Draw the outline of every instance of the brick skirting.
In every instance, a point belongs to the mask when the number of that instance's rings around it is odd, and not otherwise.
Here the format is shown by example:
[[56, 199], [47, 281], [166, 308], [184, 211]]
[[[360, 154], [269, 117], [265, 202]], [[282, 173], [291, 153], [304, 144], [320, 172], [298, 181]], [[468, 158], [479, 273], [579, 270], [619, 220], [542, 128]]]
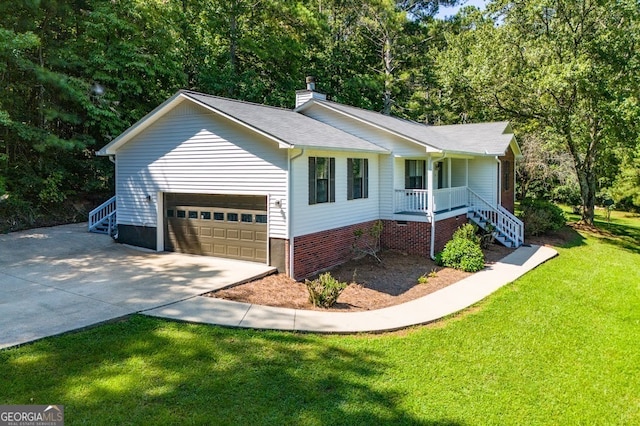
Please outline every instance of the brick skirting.
[[[294, 278], [299, 280], [306, 278], [350, 260], [354, 257], [353, 245], [355, 240], [354, 231], [360, 229], [365, 231], [372, 227], [377, 221], [371, 221], [295, 237], [294, 242]], [[389, 220], [383, 220], [383, 231], [381, 237], [381, 245], [383, 249], [394, 249], [422, 256], [429, 257], [431, 224], [424, 222], [401, 222]], [[466, 215], [460, 215], [436, 222], [435, 252], [441, 251], [446, 243], [451, 239], [453, 233], [458, 227], [467, 222]]]
[[353, 246], [355, 240], [354, 232], [359, 229], [366, 230], [371, 228], [377, 221], [370, 221], [296, 237], [294, 238], [294, 277], [296, 280], [307, 278], [317, 273], [350, 260], [354, 257]]

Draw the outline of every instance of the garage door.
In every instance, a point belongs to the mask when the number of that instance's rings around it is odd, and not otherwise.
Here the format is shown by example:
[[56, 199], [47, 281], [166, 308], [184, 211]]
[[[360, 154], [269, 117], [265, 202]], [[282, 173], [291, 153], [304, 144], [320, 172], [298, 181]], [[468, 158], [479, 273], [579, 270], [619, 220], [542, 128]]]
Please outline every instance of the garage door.
[[260, 262], [267, 262], [267, 224], [266, 197], [244, 196], [172, 194], [165, 194], [165, 250], [193, 254], [214, 256]]

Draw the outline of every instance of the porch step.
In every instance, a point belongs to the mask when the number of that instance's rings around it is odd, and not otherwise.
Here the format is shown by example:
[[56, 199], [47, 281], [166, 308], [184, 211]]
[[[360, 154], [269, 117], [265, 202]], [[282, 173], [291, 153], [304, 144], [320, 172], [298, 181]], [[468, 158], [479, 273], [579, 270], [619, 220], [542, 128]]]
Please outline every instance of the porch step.
[[88, 228], [89, 232], [109, 235], [114, 238], [117, 238], [116, 204], [116, 197], [114, 196], [89, 213], [89, 221]]
[[[517, 248], [516, 243], [512, 240], [505, 234], [499, 229], [494, 227], [493, 231], [495, 240], [497, 241], [506, 247], [511, 248]], [[476, 211], [467, 213], [468, 220], [469, 219], [485, 231], [490, 223], [480, 215]]]

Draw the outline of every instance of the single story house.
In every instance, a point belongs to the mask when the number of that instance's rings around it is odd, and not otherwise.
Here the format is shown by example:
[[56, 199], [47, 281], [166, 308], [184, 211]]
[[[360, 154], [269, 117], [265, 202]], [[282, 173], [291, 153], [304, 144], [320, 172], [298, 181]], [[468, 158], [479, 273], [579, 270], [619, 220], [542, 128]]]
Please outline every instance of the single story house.
[[513, 215], [516, 159], [522, 155], [508, 122], [437, 126], [425, 125], [329, 101], [308, 78], [307, 90], [296, 91], [296, 107], [292, 110], [223, 98], [185, 90], [178, 92], [98, 152], [115, 162], [116, 195], [90, 214], [89, 230], [110, 233], [120, 242], [162, 251], [166, 250], [267, 263], [299, 280], [351, 258], [355, 231], [368, 228], [382, 221], [381, 247], [429, 256], [442, 249], [456, 228], [469, 220], [495, 226], [497, 238], [504, 244], [515, 247], [523, 243], [523, 224]]

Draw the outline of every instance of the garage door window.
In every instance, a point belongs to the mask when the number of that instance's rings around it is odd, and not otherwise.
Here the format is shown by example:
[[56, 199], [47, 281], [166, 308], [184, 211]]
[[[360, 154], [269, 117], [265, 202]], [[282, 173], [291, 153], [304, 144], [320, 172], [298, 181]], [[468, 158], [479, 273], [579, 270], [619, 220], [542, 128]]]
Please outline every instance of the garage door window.
[[206, 220], [210, 220], [211, 218], [211, 212], [207, 212], [203, 211], [202, 213], [201, 211], [201, 219]]
[[167, 217], [174, 217], [174, 210], [172, 209], [168, 209], [166, 213], [167, 215]]
[[257, 214], [256, 216], [255, 214], [255, 219], [256, 223], [266, 224], [267, 222], [267, 215], [265, 215]]
[[238, 214], [236, 213], [227, 213], [227, 221], [233, 222], [237, 222], [238, 220]]
[[224, 221], [224, 213], [220, 212], [214, 212], [214, 220], [219, 221]]
[[253, 215], [251, 214], [243, 214], [245, 213], [241, 214], [241, 221], [244, 223], [253, 223]]
[[177, 210], [177, 218], [185, 218], [186, 216], [186, 211], [184, 210]]

